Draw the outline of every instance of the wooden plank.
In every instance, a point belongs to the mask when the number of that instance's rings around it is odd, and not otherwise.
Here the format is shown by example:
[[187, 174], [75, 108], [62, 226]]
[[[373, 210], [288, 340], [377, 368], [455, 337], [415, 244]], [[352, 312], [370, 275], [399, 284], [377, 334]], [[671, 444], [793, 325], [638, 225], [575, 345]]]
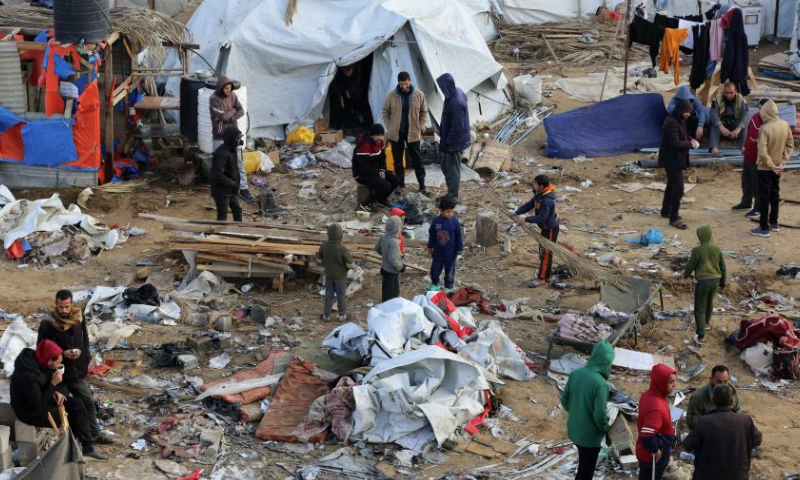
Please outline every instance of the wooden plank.
[[148, 96], [143, 99], [143, 101], [139, 102], [134, 105], [134, 108], [142, 110], [180, 110], [180, 98], [168, 97]]
[[251, 264], [255, 264], [264, 267], [269, 267], [279, 272], [289, 273], [293, 270], [285, 264], [280, 264], [271, 262], [263, 258], [252, 255], [242, 254], [220, 253], [198, 252], [197, 257], [198, 260], [218, 261], [223, 260], [234, 263]]
[[20, 33], [21, 29], [22, 28], [15, 28], [5, 36], [2, 40], [5, 41], [11, 40], [14, 36]]
[[267, 278], [278, 278], [284, 274], [266, 269], [261, 269], [258, 267], [254, 267], [250, 268], [245, 266], [212, 265], [202, 265], [197, 265], [197, 269], [201, 271], [211, 271], [217, 273], [241, 273], [250, 274], [249, 276], [255, 276]]
[[21, 42], [16, 42], [18, 51], [21, 53], [27, 51], [33, 50], [42, 51], [46, 50], [48, 44], [43, 42], [23, 41], [19, 41]]
[[497, 173], [507, 168], [510, 163], [511, 155], [511, 146], [492, 140], [487, 143], [481, 154], [472, 167], [476, 171], [482, 171], [488, 173]]

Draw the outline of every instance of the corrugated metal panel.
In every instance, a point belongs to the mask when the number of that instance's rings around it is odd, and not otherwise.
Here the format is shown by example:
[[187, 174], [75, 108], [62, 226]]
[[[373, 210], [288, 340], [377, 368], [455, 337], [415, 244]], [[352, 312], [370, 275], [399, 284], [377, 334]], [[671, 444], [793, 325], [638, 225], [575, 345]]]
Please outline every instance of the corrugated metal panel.
[[18, 115], [23, 115], [27, 110], [27, 102], [25, 89], [21, 67], [19, 54], [16, 43], [11, 41], [0, 41], [0, 105]]
[[79, 187], [92, 187], [97, 185], [97, 172], [68, 170], [27, 165], [20, 163], [0, 162], [0, 183], [10, 188], [46, 188], [57, 189]]

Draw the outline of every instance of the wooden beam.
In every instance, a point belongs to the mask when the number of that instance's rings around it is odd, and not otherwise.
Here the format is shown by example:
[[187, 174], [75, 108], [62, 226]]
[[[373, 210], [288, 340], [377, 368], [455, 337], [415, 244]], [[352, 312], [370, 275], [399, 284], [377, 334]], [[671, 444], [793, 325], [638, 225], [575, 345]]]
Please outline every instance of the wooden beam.
[[5, 36], [2, 40], [5, 41], [11, 40], [14, 36], [20, 33], [21, 29], [22, 28], [15, 28]]
[[113, 106], [109, 106], [108, 102], [112, 92], [111, 89], [114, 80], [113, 67], [113, 53], [110, 48], [103, 65], [104, 69], [103, 76], [103, 87], [104, 95], [101, 104], [105, 108], [104, 131], [104, 139], [103, 143], [106, 151], [104, 168], [106, 181], [110, 182], [114, 174], [114, 167], [113, 163], [114, 153], [114, 133]]
[[47, 49], [47, 43], [42, 42], [24, 41], [19, 41], [21, 42], [16, 42], [18, 51], [23, 52], [32, 50], [43, 51]]

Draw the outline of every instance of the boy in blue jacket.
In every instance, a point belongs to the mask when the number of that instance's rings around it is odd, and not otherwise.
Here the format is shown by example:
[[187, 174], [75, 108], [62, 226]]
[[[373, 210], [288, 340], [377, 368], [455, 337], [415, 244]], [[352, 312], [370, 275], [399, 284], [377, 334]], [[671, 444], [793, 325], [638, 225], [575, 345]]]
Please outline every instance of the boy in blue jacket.
[[455, 201], [445, 197], [440, 203], [440, 215], [433, 219], [429, 232], [428, 247], [429, 253], [432, 257], [432, 262], [430, 275], [433, 288], [438, 288], [440, 276], [444, 268], [445, 274], [445, 288], [450, 290], [454, 288], [456, 265], [457, 258], [463, 250], [462, 230], [458, 219], [454, 217]]
[[[538, 175], [533, 179], [534, 195], [531, 200], [516, 210], [517, 224], [531, 223], [537, 225], [541, 230], [541, 235], [553, 242], [557, 241], [559, 230], [559, 222], [556, 210], [556, 201], [555, 186], [550, 183], [550, 179], [545, 175]], [[540, 283], [549, 281], [552, 273], [552, 252], [540, 245], [539, 252], [540, 267], [537, 277], [529, 283], [529, 287], [534, 288], [540, 285]], [[522, 215], [534, 209], [534, 215], [522, 216]]]

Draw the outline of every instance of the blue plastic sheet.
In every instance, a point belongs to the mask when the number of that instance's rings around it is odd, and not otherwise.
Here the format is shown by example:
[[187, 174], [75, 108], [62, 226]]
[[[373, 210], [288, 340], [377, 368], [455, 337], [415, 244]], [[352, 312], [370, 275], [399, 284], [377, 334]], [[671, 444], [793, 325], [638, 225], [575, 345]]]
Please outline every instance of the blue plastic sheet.
[[30, 122], [22, 127], [22, 136], [24, 151], [24, 160], [25, 164], [37, 166], [53, 166], [77, 160], [78, 156], [72, 134], [72, 120], [59, 119], [55, 120], [42, 120]]
[[633, 152], [641, 148], [659, 146], [662, 126], [667, 114], [662, 95], [653, 93], [623, 95], [609, 100], [549, 117], [544, 121], [547, 137], [547, 148], [546, 155], [553, 158], [573, 158], [578, 156], [597, 157], [620, 155]]
[[18, 116], [6, 109], [0, 105], [0, 133], [2, 133], [9, 129], [13, 127], [22, 121]]

